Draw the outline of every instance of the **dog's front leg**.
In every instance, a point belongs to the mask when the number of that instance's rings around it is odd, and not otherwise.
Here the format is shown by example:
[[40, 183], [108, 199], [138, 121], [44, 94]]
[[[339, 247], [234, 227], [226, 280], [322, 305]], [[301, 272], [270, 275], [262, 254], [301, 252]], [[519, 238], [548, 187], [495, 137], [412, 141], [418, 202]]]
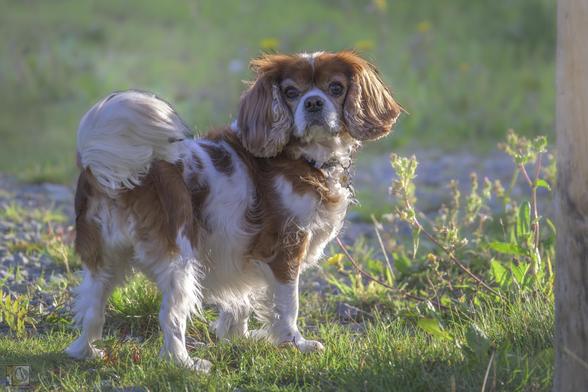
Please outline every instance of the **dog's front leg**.
[[270, 298], [273, 303], [273, 318], [268, 332], [271, 340], [278, 345], [292, 344], [302, 352], [324, 351], [324, 347], [320, 342], [312, 340], [306, 340], [298, 330], [297, 322], [299, 306], [299, 301], [298, 288], [299, 276], [296, 276], [292, 281], [284, 283], [275, 279], [269, 291]]

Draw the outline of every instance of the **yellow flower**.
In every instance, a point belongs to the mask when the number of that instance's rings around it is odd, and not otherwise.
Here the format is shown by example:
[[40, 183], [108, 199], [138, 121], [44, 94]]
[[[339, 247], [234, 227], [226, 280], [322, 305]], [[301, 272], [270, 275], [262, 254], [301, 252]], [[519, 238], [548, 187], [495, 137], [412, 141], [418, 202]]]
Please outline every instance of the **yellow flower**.
[[387, 8], [387, 0], [373, 0], [373, 3], [377, 10], [381, 12], [385, 12]]
[[260, 47], [264, 50], [277, 50], [280, 42], [277, 38], [272, 37], [268, 37], [263, 39], [259, 42]]
[[431, 23], [425, 20], [426, 21], [422, 21], [417, 24], [417, 29], [420, 33], [424, 33], [428, 32], [431, 28]]
[[366, 51], [372, 50], [375, 46], [375, 44], [373, 40], [366, 39], [364, 40], [359, 40], [354, 43], [354, 47], [359, 50]]
[[340, 266], [344, 256], [342, 253], [337, 253], [332, 256], [327, 260], [327, 264], [329, 265], [333, 265]]

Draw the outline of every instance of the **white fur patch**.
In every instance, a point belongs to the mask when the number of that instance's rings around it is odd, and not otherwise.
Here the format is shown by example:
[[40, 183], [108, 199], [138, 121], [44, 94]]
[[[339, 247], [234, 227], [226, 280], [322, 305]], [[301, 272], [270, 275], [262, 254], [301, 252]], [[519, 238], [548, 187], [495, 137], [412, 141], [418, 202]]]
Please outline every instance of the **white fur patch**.
[[316, 58], [324, 53], [324, 51], [316, 51], [318, 52], [308, 53], [301, 53], [300, 56], [308, 60], [308, 61], [311, 65], [314, 72], [314, 66], [315, 60]]
[[91, 169], [93, 175], [104, 189], [112, 194], [123, 188], [131, 189], [141, 183], [141, 177], [147, 173], [153, 160], [159, 159], [174, 163], [181, 157], [181, 143], [175, 142], [184, 139], [191, 132], [169, 104], [152, 95], [136, 91], [125, 91], [114, 93], [95, 104], [82, 118], [77, 132], [77, 149], [83, 167]]
[[274, 187], [280, 198], [281, 205], [289, 211], [296, 220], [297, 223], [302, 226], [306, 226], [310, 224], [315, 213], [317, 198], [314, 194], [308, 193], [300, 195], [293, 191], [292, 183], [283, 176], [276, 176], [274, 183]]
[[[205, 265], [206, 277], [203, 282], [206, 297], [211, 302], [215, 302], [238, 319], [245, 309], [250, 308], [250, 292], [261, 285], [260, 279], [253, 266], [245, 266], [244, 257], [252, 239], [260, 227], [253, 227], [247, 222], [245, 214], [254, 201], [255, 190], [246, 167], [231, 146], [224, 142], [215, 142], [206, 140], [191, 142], [191, 148], [195, 149], [202, 160], [204, 168], [201, 174], [209, 186], [209, 194], [202, 208], [202, 218], [206, 226], [206, 230], [201, 230], [200, 246], [199, 253]], [[234, 170], [230, 176], [219, 173], [215, 168], [209, 156], [202, 148], [202, 144], [217, 145], [229, 152]]]
[[321, 89], [314, 87], [302, 96], [299, 101], [294, 114], [294, 120], [295, 126], [294, 135], [301, 138], [301, 137], [305, 136], [305, 132], [307, 131], [308, 125], [306, 117], [307, 114], [304, 107], [305, 100], [309, 97], [316, 96], [322, 98], [324, 102], [323, 115], [325, 121], [329, 129], [335, 131], [339, 131], [339, 116], [335, 107], [335, 106], [330, 99]]

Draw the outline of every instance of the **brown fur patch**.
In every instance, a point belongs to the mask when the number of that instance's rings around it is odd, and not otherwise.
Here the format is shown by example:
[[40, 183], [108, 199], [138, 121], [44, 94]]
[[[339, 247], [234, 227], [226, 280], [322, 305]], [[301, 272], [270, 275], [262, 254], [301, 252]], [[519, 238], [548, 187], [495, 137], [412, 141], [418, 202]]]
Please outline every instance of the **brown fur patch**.
[[300, 267], [304, 261], [308, 250], [309, 240], [309, 233], [292, 225], [284, 230], [281, 234], [277, 252], [274, 256], [272, 261], [268, 263], [269, 266], [277, 280], [284, 283], [293, 281], [300, 271]]
[[179, 252], [176, 241], [179, 232], [184, 226], [188, 237], [192, 239], [192, 203], [190, 194], [182, 178], [182, 166], [163, 161], [154, 161], [151, 166], [149, 173], [145, 176], [140, 186], [121, 194], [121, 199], [126, 211], [130, 212], [135, 219], [138, 238], [156, 252], [164, 251], [165, 254], [175, 254]]
[[192, 153], [192, 160], [194, 164], [194, 167], [198, 170], [202, 170], [204, 167], [202, 161], [198, 155], [194, 150]]
[[199, 172], [194, 172], [187, 180], [187, 187], [190, 193], [193, 219], [191, 240], [193, 248], [197, 248], [199, 239], [200, 229], [202, 228], [207, 229], [207, 224], [204, 220], [202, 214], [204, 204], [209, 195], [210, 189], [209, 185]]
[[207, 153], [209, 155], [216, 170], [228, 176], [230, 176], [234, 171], [232, 160], [230, 153], [220, 145], [218, 146], [201, 143], [200, 145]]
[[211, 140], [223, 140], [233, 148], [247, 168], [256, 190], [255, 202], [250, 205], [246, 215], [246, 220], [251, 226], [261, 228], [251, 242], [247, 256], [249, 259], [266, 261], [279, 281], [284, 282], [291, 282], [297, 275], [301, 264], [306, 256], [309, 244], [309, 234], [298, 227], [297, 222], [291, 222], [291, 213], [282, 206], [279, 196], [274, 188], [275, 180], [278, 176], [283, 176], [292, 183], [293, 191], [300, 195], [313, 193], [321, 200], [324, 208], [329, 208], [332, 204], [340, 202], [340, 196], [331, 194], [328, 188], [324, 174], [301, 159], [293, 160], [282, 154], [275, 158], [255, 158], [243, 148], [235, 135], [232, 131], [227, 129], [213, 131], [206, 137]]
[[404, 109], [393, 98], [391, 93], [383, 81], [375, 66], [371, 64], [350, 50], [336, 53], [325, 53], [319, 56], [316, 60], [317, 73], [320, 77], [341, 72], [349, 77], [350, 81], [343, 111], [348, 132], [355, 138], [359, 140], [374, 140], [384, 136], [390, 132], [398, 117]]
[[76, 217], [75, 221], [76, 235], [74, 247], [81, 260], [91, 271], [95, 271], [99, 268], [103, 261], [102, 254], [102, 238], [99, 226], [91, 220], [88, 213], [90, 208], [91, 199], [97, 195], [96, 181], [88, 168], [80, 173], [78, 180], [74, 203]]
[[250, 68], [259, 76], [267, 76], [272, 80], [278, 82], [286, 78], [289, 78], [300, 84], [308, 83], [312, 80], [313, 74], [313, 68], [307, 59], [297, 55], [281, 54], [267, 54], [255, 59], [250, 62]]

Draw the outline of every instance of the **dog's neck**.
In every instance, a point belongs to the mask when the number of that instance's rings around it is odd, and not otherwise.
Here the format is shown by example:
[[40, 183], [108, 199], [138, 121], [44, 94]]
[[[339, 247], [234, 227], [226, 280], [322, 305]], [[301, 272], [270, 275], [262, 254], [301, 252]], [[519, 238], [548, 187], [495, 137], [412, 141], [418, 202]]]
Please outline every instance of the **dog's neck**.
[[360, 143], [346, 133], [335, 136], [330, 136], [327, 138], [297, 139], [289, 143], [286, 147], [284, 152], [290, 159], [302, 159], [315, 168], [327, 171], [335, 167], [349, 168], [352, 164], [353, 155], [359, 147]]
[[[343, 130], [337, 136], [329, 135], [320, 136], [320, 133], [308, 134], [304, 137], [300, 138], [292, 138], [276, 158], [295, 160], [302, 160], [314, 169], [319, 170], [323, 175], [326, 181], [324, 185], [328, 188], [336, 187], [334, 188], [342, 187], [348, 189], [353, 197], [353, 191], [351, 183], [354, 153], [361, 147], [361, 143], [355, 139], [347, 132]], [[233, 122], [230, 127], [230, 131], [224, 135], [237, 142], [245, 150], [240, 141], [238, 135], [239, 132], [237, 123]]]
[[341, 188], [346, 188], [349, 192], [351, 197], [350, 201], [354, 203], [354, 191], [351, 183], [354, 153], [359, 149], [360, 143], [349, 135], [346, 133], [335, 137], [331, 137], [320, 140], [302, 140], [298, 139], [289, 143], [284, 150], [285, 155], [289, 158], [295, 160], [302, 159], [309, 165], [323, 174], [325, 181], [324, 185], [331, 190]]

